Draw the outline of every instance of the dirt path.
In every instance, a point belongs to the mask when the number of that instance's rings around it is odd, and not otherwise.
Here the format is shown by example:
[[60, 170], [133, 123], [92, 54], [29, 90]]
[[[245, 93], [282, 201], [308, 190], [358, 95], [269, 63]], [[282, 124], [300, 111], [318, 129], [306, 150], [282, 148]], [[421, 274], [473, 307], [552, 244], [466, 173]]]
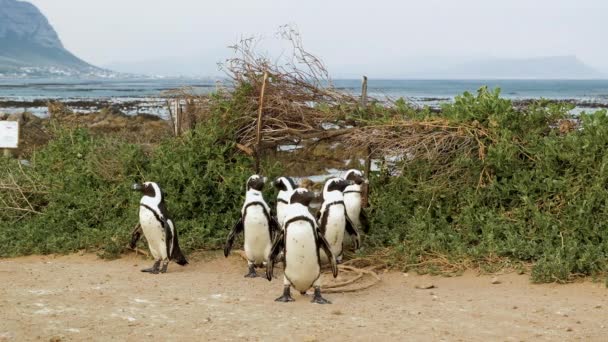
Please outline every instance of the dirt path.
[[[55, 257], [30, 257], [0, 260], [0, 341], [51, 340], [168, 340], [225, 340], [342, 341], [346, 340], [377, 341], [397, 340], [452, 341], [590, 340], [605, 341], [608, 334], [608, 292], [603, 283], [588, 282], [566, 285], [531, 285], [527, 276], [501, 275], [501, 284], [491, 284], [491, 277], [471, 274], [453, 278], [418, 276], [391, 272], [383, 274], [381, 283], [363, 292], [325, 295], [335, 304], [323, 306], [309, 303], [310, 299], [295, 293], [295, 303], [276, 303], [272, 300], [281, 294], [282, 282], [278, 279], [270, 283], [261, 278], [251, 280], [243, 278], [246, 268], [243, 260], [236, 256], [227, 259], [210, 256], [194, 258], [188, 267], [180, 267], [171, 263], [168, 274], [155, 276], [138, 272], [150, 261], [131, 255], [115, 261], [103, 261], [93, 255]], [[426, 290], [415, 289], [414, 285], [432, 282], [437, 288]]]

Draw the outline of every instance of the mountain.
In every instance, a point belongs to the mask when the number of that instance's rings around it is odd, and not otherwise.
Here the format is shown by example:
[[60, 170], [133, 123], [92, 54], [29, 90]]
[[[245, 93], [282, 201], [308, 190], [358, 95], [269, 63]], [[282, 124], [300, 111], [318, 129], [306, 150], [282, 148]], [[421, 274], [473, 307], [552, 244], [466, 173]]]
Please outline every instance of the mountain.
[[65, 49], [58, 35], [46, 18], [35, 6], [28, 2], [13, 0], [0, 0], [0, 77], [26, 77], [31, 76], [42, 77], [65, 76], [111, 76], [112, 72], [92, 66]]
[[449, 67], [438, 69], [423, 73], [424, 77], [435, 78], [468, 79], [585, 79], [604, 78], [607, 76], [587, 65], [575, 56], [551, 56], [546, 57], [523, 59], [509, 59], [503, 58], [489, 59], [459, 64]]

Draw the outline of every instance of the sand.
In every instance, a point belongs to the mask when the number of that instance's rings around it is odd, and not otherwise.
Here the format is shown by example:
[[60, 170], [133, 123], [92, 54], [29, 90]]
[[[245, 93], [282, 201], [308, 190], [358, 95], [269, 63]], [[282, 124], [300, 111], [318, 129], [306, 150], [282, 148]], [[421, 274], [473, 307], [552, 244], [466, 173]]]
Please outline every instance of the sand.
[[[265, 278], [245, 279], [246, 263], [236, 255], [226, 259], [215, 254], [193, 257], [189, 266], [181, 267], [171, 263], [168, 274], [156, 275], [141, 273], [139, 269], [150, 266], [151, 261], [131, 254], [115, 261], [103, 261], [94, 255], [36, 256], [0, 260], [0, 341], [142, 340], [173, 341], [184, 340], [317, 341], [475, 341], [570, 340], [605, 341], [608, 335], [608, 291], [603, 282], [595, 283], [588, 280], [566, 285], [551, 284], [531, 285], [528, 275], [511, 274], [480, 276], [473, 272], [450, 278], [388, 272], [381, 274], [381, 283], [361, 292], [325, 295], [333, 305], [310, 304], [310, 298], [291, 291], [297, 302], [279, 303], [273, 302], [282, 292], [281, 269], [276, 269], [277, 279], [269, 283]], [[416, 286], [431, 285], [435, 288], [419, 290]]]

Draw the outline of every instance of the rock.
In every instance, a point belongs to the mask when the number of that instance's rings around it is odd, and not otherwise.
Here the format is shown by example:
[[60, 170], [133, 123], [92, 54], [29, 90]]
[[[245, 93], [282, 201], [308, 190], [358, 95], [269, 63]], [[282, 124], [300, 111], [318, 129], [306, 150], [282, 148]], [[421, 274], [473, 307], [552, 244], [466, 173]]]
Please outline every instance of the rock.
[[331, 314], [336, 315], [343, 315], [343, 312], [339, 310], [333, 310], [331, 313]]
[[569, 327], [567, 328], [566, 329], [567, 332], [571, 332], [574, 330], [570, 327]]
[[500, 284], [501, 282], [498, 277], [493, 277], [491, 280], [491, 284]]
[[418, 289], [430, 289], [435, 288], [434, 284], [430, 283], [422, 283], [424, 284], [419, 284], [415, 285], [415, 288]]

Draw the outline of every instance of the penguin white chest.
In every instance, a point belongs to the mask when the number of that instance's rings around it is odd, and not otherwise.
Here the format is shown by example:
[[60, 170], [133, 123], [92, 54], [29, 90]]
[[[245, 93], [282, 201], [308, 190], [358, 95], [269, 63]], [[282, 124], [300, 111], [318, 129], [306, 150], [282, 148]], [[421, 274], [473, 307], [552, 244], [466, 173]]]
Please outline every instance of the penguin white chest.
[[359, 217], [361, 209], [361, 197], [360, 193], [349, 193], [344, 195], [344, 200], [346, 211], [348, 216], [354, 224], [358, 227], [360, 226]]
[[249, 261], [253, 262], [254, 264], [259, 265], [267, 261], [267, 257], [270, 251], [271, 243], [269, 228], [269, 223], [263, 207], [259, 205], [254, 205], [247, 208], [247, 211], [243, 222], [244, 226], [244, 245], [245, 253]]
[[344, 239], [344, 235], [346, 224], [346, 219], [344, 211], [344, 207], [341, 205], [334, 205], [329, 208], [329, 211], [327, 221], [325, 228], [325, 237], [329, 244], [331, 248], [332, 252], [336, 256], [340, 255], [342, 251], [342, 244]]
[[276, 208], [277, 206], [277, 219], [278, 223], [282, 226], [280, 227], [283, 228], [284, 219], [286, 215], [286, 210], [287, 204], [280, 202], [278, 202]]
[[152, 256], [157, 260], [167, 258], [165, 234], [164, 229], [161, 224], [157, 219], [154, 213], [148, 209], [143, 207], [140, 207], [139, 215], [141, 227], [148, 244]]
[[320, 274], [320, 269], [317, 252], [317, 246], [315, 237], [313, 232], [313, 228], [307, 221], [298, 221], [290, 223], [287, 229], [285, 243], [285, 275], [297, 291], [305, 291], [309, 289]]

